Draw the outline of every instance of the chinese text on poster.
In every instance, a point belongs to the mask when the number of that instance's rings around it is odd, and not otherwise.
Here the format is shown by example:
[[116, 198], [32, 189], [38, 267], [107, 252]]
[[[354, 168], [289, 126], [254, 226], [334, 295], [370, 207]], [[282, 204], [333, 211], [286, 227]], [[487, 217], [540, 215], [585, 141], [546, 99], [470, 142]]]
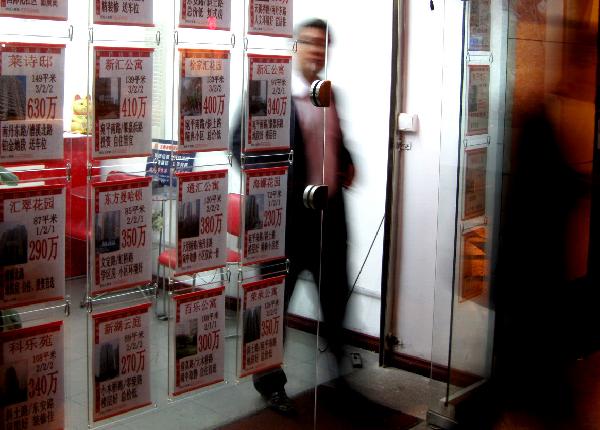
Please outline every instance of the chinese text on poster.
[[293, 4], [292, 0], [250, 0], [249, 5], [249, 23], [248, 34], [253, 34], [270, 36], [293, 37]]
[[149, 26], [153, 25], [153, 0], [95, 0], [94, 20], [94, 24], [126, 25]]
[[179, 27], [187, 27], [203, 29], [220, 30], [229, 30], [231, 18], [231, 0], [181, 0]]
[[18, 0], [0, 0], [0, 16], [19, 18], [58, 20], [63, 21], [67, 20], [68, 8], [68, 0], [37, 0], [39, 1], [32, 0], [28, 1]]

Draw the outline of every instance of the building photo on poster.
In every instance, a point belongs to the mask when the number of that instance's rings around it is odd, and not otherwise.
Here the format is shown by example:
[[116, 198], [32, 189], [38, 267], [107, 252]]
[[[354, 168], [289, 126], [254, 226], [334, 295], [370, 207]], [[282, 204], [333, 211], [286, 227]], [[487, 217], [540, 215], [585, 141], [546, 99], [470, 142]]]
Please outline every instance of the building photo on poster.
[[216, 30], [230, 30], [231, 22], [231, 0], [180, 0], [179, 26], [192, 28]]
[[96, 160], [151, 155], [152, 115], [153, 48], [130, 48], [94, 47], [95, 69], [93, 94], [94, 106], [94, 146], [92, 158]]
[[180, 49], [179, 111], [180, 120], [179, 143], [178, 152], [185, 152], [228, 150], [229, 111], [230, 55], [229, 51], [217, 51]]
[[290, 146], [291, 81], [291, 56], [274, 56], [254, 54], [248, 54], [248, 97], [246, 109], [248, 114], [247, 137], [244, 147], [244, 152], [282, 150], [288, 150]]
[[470, 65], [468, 68], [467, 129], [466, 136], [480, 135], [488, 133], [489, 108], [489, 91], [490, 67], [486, 65]]
[[48, 323], [4, 332], [0, 332], [0, 409], [1, 421], [0, 428], [7, 430], [25, 429], [32, 430], [62, 430], [65, 426], [65, 418], [64, 363], [63, 358], [64, 342], [63, 321], [57, 321]]
[[241, 317], [241, 322], [243, 334], [241, 346], [242, 350], [242, 358], [240, 376], [242, 377], [279, 366], [283, 361], [283, 327], [284, 321], [283, 316], [285, 279], [284, 275], [243, 285], [243, 303]]
[[484, 216], [486, 212], [486, 186], [487, 164], [487, 148], [481, 148], [472, 150], [466, 151], [465, 173], [464, 186], [464, 197], [463, 220]]
[[153, 0], [95, 0], [94, 15], [93, 20], [95, 24], [120, 25], [153, 26]]
[[152, 239], [152, 193], [150, 176], [116, 181], [93, 183], [93, 211], [92, 244], [94, 254], [92, 295], [115, 291], [149, 284], [152, 279]]
[[176, 308], [174, 327], [175, 336], [171, 336], [173, 343], [172, 348], [174, 352], [175, 362], [171, 369], [173, 385], [171, 389], [172, 394], [176, 396], [224, 381], [225, 316], [225, 303], [224, 286], [173, 296]]
[[66, 217], [65, 186], [58, 185], [0, 189], [0, 279], [2, 284], [0, 290], [0, 309], [23, 306], [55, 300], [63, 300], [65, 292], [65, 231]]
[[68, 0], [59, 0], [41, 1], [31, 0], [27, 1], [19, 0], [0, 0], [0, 17], [9, 17], [31, 19], [37, 19], [66, 21], [68, 17]]
[[93, 382], [93, 421], [98, 421], [124, 414], [151, 404], [150, 357], [150, 348], [149, 313], [150, 303], [142, 304], [92, 315], [93, 323], [93, 337], [91, 378]]
[[21, 43], [0, 43], [0, 162], [22, 162], [64, 159], [63, 143], [64, 64], [65, 58], [65, 45], [56, 45]]
[[248, 7], [248, 34], [282, 37], [293, 37], [293, 0], [250, 0]]
[[244, 235], [243, 244], [243, 264], [256, 264], [284, 257], [285, 253], [285, 240], [288, 167], [277, 167], [275, 168], [249, 169], [244, 171], [245, 185], [243, 228]]
[[183, 173], [176, 174], [179, 183], [178, 187], [177, 222], [177, 266], [175, 270], [175, 276], [210, 270], [225, 266], [227, 258], [227, 216], [228, 174], [227, 170]]

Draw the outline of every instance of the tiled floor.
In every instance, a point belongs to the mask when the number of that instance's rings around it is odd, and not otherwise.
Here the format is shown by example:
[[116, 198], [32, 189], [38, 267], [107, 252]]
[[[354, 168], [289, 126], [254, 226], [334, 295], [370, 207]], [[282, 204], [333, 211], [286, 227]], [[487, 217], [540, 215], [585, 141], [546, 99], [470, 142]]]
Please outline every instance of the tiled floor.
[[[138, 413], [115, 422], [105, 424], [106, 428], [126, 430], [143, 429], [195, 430], [213, 428], [241, 418], [265, 407], [263, 400], [253, 388], [251, 378], [236, 379], [236, 337], [227, 338], [226, 348], [225, 383], [177, 401], [169, 401], [168, 396], [168, 322], [152, 317], [151, 322], [151, 343], [152, 395], [156, 406], [142, 413]], [[348, 382], [367, 396], [382, 404], [421, 418], [425, 416], [431, 383], [429, 379], [395, 369], [383, 369], [378, 366], [378, 355], [360, 350], [363, 360], [363, 369], [352, 369], [349, 361], [342, 368], [342, 373], [348, 373]], [[78, 305], [82, 295], [84, 280], [73, 280], [68, 287], [73, 305], [70, 316], [65, 321], [65, 355], [67, 411], [67, 429], [88, 429], [87, 332], [88, 313]], [[316, 382], [323, 383], [338, 376], [337, 363], [330, 353], [317, 353], [316, 336], [289, 328], [285, 348], [285, 368], [288, 379], [286, 390], [291, 397], [314, 387]], [[236, 327], [234, 315], [227, 320], [227, 334], [235, 333]]]

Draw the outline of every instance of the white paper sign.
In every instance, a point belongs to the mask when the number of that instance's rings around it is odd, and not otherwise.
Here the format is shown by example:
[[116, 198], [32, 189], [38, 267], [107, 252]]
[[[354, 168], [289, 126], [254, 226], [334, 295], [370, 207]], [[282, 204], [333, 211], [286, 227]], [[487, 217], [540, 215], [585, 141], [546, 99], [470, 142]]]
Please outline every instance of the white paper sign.
[[63, 21], [67, 20], [68, 12], [68, 0], [55, 0], [39, 1], [33, 0], [28, 1], [18, 0], [0, 0], [0, 16], [19, 18], [32, 19], [59, 20]]
[[151, 155], [152, 115], [153, 48], [111, 48], [95, 47], [94, 113], [95, 119], [93, 159], [102, 159]]
[[227, 258], [227, 205], [228, 187], [227, 170], [181, 173], [176, 174], [179, 182], [178, 187], [177, 226], [177, 265], [176, 272], [177, 276], [205, 271], [225, 266]]
[[490, 67], [486, 65], [469, 65], [468, 80], [468, 101], [467, 136], [475, 135], [488, 134], [489, 105], [489, 91]]
[[53, 45], [9, 43], [0, 45], [0, 162], [21, 162], [64, 159], [63, 145], [64, 53], [65, 45]]
[[179, 27], [185, 27], [216, 30], [230, 30], [231, 20], [231, 0], [181, 0], [179, 23]]
[[172, 339], [175, 362], [172, 371], [174, 385], [171, 390], [174, 395], [180, 395], [184, 393], [224, 381], [225, 305], [224, 287], [221, 287], [174, 296], [176, 306], [175, 335]]
[[21, 429], [58, 430], [65, 428], [64, 411], [64, 364], [63, 360], [64, 338], [62, 320], [45, 324], [0, 333], [0, 428], [7, 430]]
[[93, 363], [92, 367], [93, 391], [93, 420], [98, 421], [113, 417], [147, 406], [151, 403], [150, 354], [149, 303], [92, 315], [94, 324]]
[[94, 20], [94, 24], [125, 25], [148, 26], [153, 26], [153, 0], [95, 0]]
[[276, 168], [251, 169], [244, 171], [245, 181], [244, 225], [243, 264], [255, 264], [285, 257], [285, 239], [288, 167], [278, 167]]
[[180, 48], [181, 65], [180, 70], [179, 99], [179, 107], [180, 123], [178, 152], [186, 152], [224, 150], [228, 149], [230, 82], [230, 51], [189, 50]]
[[283, 37], [293, 37], [293, 0], [249, 0], [249, 23], [248, 34], [252, 34]]
[[243, 285], [243, 307], [241, 316], [243, 329], [242, 358], [240, 378], [255, 373], [279, 366], [283, 363], [283, 323], [284, 293], [285, 283], [284, 276], [273, 278]]
[[0, 190], [0, 278], [2, 286], [0, 290], [0, 309], [28, 305], [64, 298], [65, 278], [65, 239], [66, 207], [64, 186], [42, 186]]
[[152, 236], [152, 194], [150, 177], [145, 177], [107, 182], [93, 183], [94, 212], [93, 221], [94, 273], [92, 291], [93, 295], [149, 284], [152, 278], [151, 240]]
[[290, 148], [291, 79], [291, 56], [275, 56], [252, 54], [248, 54], [249, 69], [247, 111], [248, 113], [247, 142], [244, 148], [245, 152], [257, 151], [286, 150]]

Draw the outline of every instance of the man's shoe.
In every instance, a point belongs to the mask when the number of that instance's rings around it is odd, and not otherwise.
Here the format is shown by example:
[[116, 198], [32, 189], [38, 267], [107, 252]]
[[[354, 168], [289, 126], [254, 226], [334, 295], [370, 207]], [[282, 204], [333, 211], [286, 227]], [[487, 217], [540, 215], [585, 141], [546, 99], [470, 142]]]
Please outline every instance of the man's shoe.
[[270, 408], [275, 411], [284, 415], [293, 415], [297, 412], [292, 401], [287, 395], [285, 391], [281, 390], [282, 391], [276, 391], [265, 397], [267, 403]]

